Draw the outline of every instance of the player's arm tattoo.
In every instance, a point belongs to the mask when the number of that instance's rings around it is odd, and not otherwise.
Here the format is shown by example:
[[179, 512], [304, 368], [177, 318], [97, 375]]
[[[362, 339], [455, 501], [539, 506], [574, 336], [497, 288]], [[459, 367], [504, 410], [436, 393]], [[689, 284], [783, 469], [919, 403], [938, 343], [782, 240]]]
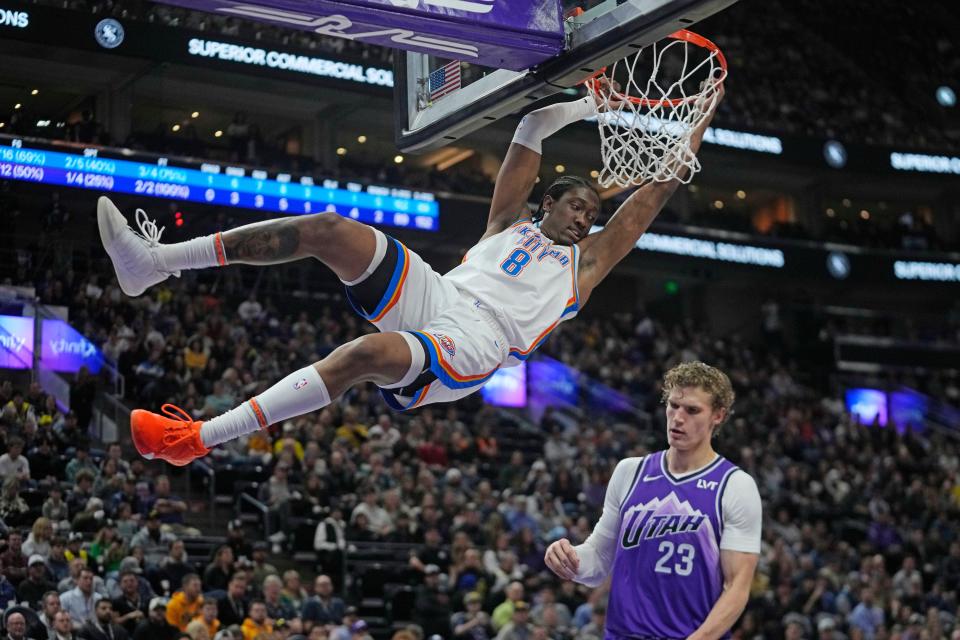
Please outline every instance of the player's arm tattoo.
[[297, 225], [285, 221], [278, 224], [252, 226], [248, 229], [240, 228], [222, 236], [227, 262], [265, 263], [282, 262], [296, 257], [300, 247], [300, 232]]

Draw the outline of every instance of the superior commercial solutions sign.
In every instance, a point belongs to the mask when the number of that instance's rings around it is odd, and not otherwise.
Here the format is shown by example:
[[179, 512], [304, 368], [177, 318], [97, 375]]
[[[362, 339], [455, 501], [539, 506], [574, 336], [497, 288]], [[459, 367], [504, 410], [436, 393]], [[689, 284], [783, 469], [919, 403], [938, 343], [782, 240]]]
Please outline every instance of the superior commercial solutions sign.
[[394, 83], [392, 70], [372, 67], [347, 62], [314, 57], [211, 40], [192, 38], [187, 43], [188, 55], [243, 64], [290, 71], [324, 77], [392, 88]]

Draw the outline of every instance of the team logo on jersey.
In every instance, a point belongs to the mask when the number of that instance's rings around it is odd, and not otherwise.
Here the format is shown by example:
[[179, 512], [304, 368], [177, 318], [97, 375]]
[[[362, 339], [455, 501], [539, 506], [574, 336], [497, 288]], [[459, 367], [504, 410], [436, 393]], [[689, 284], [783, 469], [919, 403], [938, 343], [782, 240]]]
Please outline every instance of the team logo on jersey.
[[666, 498], [653, 500], [645, 504], [636, 505], [627, 510], [623, 517], [621, 533], [621, 544], [624, 549], [638, 546], [643, 540], [649, 540], [673, 535], [698, 532], [702, 527], [712, 527], [707, 516], [692, 508], [688, 502], [679, 500], [672, 491]]
[[307, 386], [308, 382], [305, 377], [300, 379], [294, 385], [294, 390], [299, 390], [306, 386]]
[[442, 348], [452, 357], [456, 355], [456, 348], [454, 340], [448, 336], [440, 334], [434, 334]]

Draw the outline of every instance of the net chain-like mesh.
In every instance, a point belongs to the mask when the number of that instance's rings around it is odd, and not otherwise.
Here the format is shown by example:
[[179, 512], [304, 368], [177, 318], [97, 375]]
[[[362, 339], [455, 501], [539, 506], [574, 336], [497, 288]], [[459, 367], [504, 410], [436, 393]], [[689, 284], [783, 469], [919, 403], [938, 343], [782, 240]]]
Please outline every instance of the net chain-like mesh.
[[[639, 185], [651, 181], [664, 182], [678, 178], [686, 185], [700, 169], [700, 163], [690, 148], [691, 138], [695, 129], [713, 109], [718, 98], [720, 85], [726, 72], [719, 62], [717, 53], [682, 40], [673, 39], [642, 48], [636, 53], [616, 63], [598, 76], [597, 80], [618, 81], [622, 86], [617, 93], [601, 82], [589, 81], [585, 84], [593, 97], [606, 108], [597, 113], [603, 165], [598, 181], [605, 188], [614, 184], [624, 187]], [[678, 74], [665, 69], [679, 66], [680, 52], [676, 48], [682, 48], [682, 66]], [[701, 61], [690, 66], [691, 57], [703, 57]], [[672, 82], [660, 76], [667, 74], [677, 77]], [[646, 64], [652, 66], [644, 82]]]

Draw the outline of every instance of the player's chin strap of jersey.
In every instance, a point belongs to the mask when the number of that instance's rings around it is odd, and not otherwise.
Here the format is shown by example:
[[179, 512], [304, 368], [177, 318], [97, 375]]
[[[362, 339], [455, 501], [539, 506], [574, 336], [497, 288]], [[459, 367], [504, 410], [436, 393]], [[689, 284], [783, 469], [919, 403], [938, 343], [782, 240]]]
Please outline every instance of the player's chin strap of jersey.
[[589, 96], [578, 100], [554, 104], [531, 112], [522, 118], [513, 137], [513, 142], [528, 148], [542, 155], [542, 141], [565, 126], [596, 114], [596, 107], [593, 98]]

